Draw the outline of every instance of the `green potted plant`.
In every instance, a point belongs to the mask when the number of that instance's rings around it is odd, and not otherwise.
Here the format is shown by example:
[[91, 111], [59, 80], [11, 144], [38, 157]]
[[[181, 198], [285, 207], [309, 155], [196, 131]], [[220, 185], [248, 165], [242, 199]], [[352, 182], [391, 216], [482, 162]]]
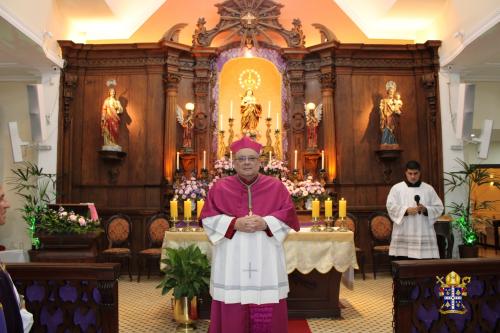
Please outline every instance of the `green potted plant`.
[[30, 162], [23, 162], [19, 167], [11, 170], [14, 175], [6, 181], [11, 186], [15, 193], [24, 199], [24, 204], [22, 209], [23, 217], [28, 226], [28, 232], [34, 248], [38, 248], [41, 244], [35, 234], [37, 222], [41, 220], [41, 216], [43, 216], [47, 208], [47, 204], [49, 204], [54, 197], [55, 189], [55, 174], [46, 173], [43, 169], [39, 167], [35, 164]]
[[463, 251], [473, 252], [472, 256], [477, 256], [478, 228], [489, 221], [472, 214], [478, 211], [491, 208], [492, 201], [473, 201], [472, 194], [474, 187], [485, 185], [490, 185], [500, 189], [500, 182], [489, 174], [486, 169], [476, 165], [469, 164], [462, 160], [456, 159], [459, 166], [458, 170], [445, 172], [445, 186], [448, 187], [447, 192], [452, 192], [458, 190], [462, 190], [464, 194], [464, 202], [453, 202], [447, 207], [450, 208], [449, 214], [454, 218], [453, 225], [461, 234], [463, 245], [458, 247], [462, 257], [467, 256]]
[[183, 331], [193, 330], [195, 321], [198, 317], [197, 304], [197, 296], [201, 295], [208, 290], [211, 270], [208, 258], [194, 243], [189, 246], [182, 248], [166, 248], [167, 257], [161, 261], [167, 266], [163, 271], [165, 274], [161, 282], [157, 287], [162, 289], [163, 296], [173, 289], [174, 305], [174, 319], [179, 323], [178, 330]]

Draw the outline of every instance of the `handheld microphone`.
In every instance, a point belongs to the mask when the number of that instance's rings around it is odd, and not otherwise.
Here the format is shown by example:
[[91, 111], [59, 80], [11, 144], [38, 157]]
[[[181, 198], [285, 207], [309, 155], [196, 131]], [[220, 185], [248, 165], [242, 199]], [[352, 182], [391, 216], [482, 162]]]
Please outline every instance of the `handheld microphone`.
[[[419, 195], [415, 195], [414, 198], [415, 201], [418, 207], [420, 201], [420, 197]], [[418, 211], [418, 214], [421, 214], [421, 211]]]

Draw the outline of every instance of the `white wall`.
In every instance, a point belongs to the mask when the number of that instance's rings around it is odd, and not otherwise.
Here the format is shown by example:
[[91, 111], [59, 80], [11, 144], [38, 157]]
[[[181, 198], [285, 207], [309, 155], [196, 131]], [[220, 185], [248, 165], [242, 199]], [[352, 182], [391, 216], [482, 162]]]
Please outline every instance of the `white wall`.
[[[26, 225], [19, 210], [23, 205], [23, 200], [13, 192], [5, 182], [13, 175], [11, 171], [17, 165], [13, 161], [8, 126], [8, 122], [14, 121], [18, 123], [20, 135], [23, 141], [32, 141], [28, 105], [27, 84], [37, 82], [0, 82], [0, 179], [11, 207], [7, 214], [7, 223], [0, 227], [0, 243], [9, 248], [23, 248], [27, 249], [31, 247], [26, 229]], [[42, 75], [42, 82], [44, 94], [41, 98], [47, 113], [47, 119], [41, 119], [47, 123], [47, 138], [39, 144], [52, 146], [51, 150], [45, 151], [38, 151], [33, 148], [23, 148], [23, 159], [37, 164], [49, 173], [56, 173], [57, 161], [57, 141], [59, 89], [59, 73], [47, 73]]]

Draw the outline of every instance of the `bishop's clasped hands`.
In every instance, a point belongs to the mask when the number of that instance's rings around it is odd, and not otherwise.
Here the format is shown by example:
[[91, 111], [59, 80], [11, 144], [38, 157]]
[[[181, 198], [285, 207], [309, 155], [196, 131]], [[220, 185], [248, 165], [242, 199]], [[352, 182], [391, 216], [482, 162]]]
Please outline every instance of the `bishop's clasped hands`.
[[267, 224], [265, 220], [260, 216], [256, 215], [246, 215], [248, 216], [241, 217], [236, 219], [235, 228], [238, 231], [244, 232], [251, 233], [258, 231], [263, 231], [267, 228]]

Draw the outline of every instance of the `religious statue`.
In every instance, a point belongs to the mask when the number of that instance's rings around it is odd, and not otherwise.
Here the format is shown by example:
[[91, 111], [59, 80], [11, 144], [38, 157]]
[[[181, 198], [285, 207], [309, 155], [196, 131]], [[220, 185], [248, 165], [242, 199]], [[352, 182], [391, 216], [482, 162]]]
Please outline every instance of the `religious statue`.
[[241, 130], [243, 134], [252, 136], [256, 136], [256, 131], [262, 112], [261, 105], [257, 103], [256, 98], [253, 93], [253, 89], [247, 89], [245, 94], [242, 98], [240, 106], [241, 120]]
[[192, 36], [192, 45], [195, 46], [206, 46], [207, 42], [207, 35], [206, 37], [207, 31], [205, 26], [206, 22], [207, 21], [203, 18], [205, 17], [200, 17], [197, 22], [196, 28], [194, 33]]
[[307, 144], [308, 150], [317, 150], [317, 133], [319, 124], [321, 120], [322, 114], [322, 109], [323, 105], [321, 104], [315, 107], [314, 103], [309, 103], [304, 105], [305, 107], [306, 124], [307, 130]]
[[397, 84], [393, 81], [388, 81], [386, 84], [386, 98], [381, 99], [379, 109], [380, 107], [380, 127], [382, 134], [381, 144], [388, 144], [397, 145], [396, 132], [399, 120], [399, 115], [401, 114], [401, 110], [403, 103], [401, 99], [400, 94], [396, 92]]
[[120, 119], [119, 115], [123, 113], [123, 109], [121, 104], [119, 100], [115, 98], [116, 93], [115, 88], [116, 84], [116, 80], [110, 80], [106, 83], [109, 89], [109, 96], [105, 100], [102, 106], [101, 119], [101, 131], [104, 138], [104, 144], [101, 150], [121, 151], [122, 149], [118, 144], [119, 131], [120, 127]]
[[183, 147], [186, 152], [192, 150], [192, 142], [194, 122], [194, 104], [192, 108], [186, 108], [186, 113], [183, 112], [182, 108], [177, 105], [176, 110], [177, 119], [179, 123], [183, 128]]

